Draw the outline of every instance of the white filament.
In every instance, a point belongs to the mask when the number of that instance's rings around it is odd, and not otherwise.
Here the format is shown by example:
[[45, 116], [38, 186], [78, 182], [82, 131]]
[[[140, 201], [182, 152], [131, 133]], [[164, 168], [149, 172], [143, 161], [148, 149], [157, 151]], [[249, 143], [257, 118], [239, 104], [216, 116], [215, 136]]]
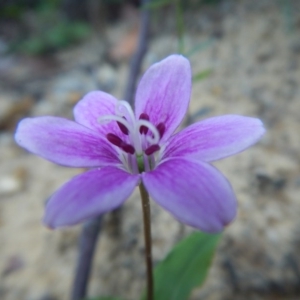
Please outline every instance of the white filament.
[[156, 127], [150, 122], [146, 120], [141, 119], [136, 122], [137, 130], [139, 130], [141, 126], [145, 126], [146, 127], [153, 133], [153, 137], [147, 135], [146, 138], [148, 142], [152, 145], [153, 144], [158, 144], [160, 137], [160, 135]]
[[123, 100], [119, 100], [117, 105], [116, 108], [116, 115], [121, 116], [123, 117], [124, 115], [123, 109], [125, 108], [125, 110], [129, 116], [131, 120], [131, 121], [134, 125], [135, 120], [135, 116], [133, 111], [131, 107], [128, 102], [127, 102]]
[[123, 118], [123, 117], [115, 115], [105, 115], [98, 118], [98, 121], [100, 124], [107, 123], [111, 121], [116, 121], [123, 124], [128, 130], [130, 133], [132, 130], [131, 126], [128, 121]]
[[[109, 122], [114, 121], [118, 122], [122, 124], [127, 128], [128, 132], [128, 136], [131, 143], [135, 150], [138, 155], [143, 153], [142, 139], [144, 141], [146, 140], [150, 145], [157, 144], [160, 139], [160, 135], [158, 130], [150, 121], [142, 119], [136, 120], [134, 113], [130, 105], [126, 101], [120, 100], [116, 106], [116, 115], [105, 115], [98, 118], [98, 122], [103, 124]], [[153, 134], [151, 135], [145, 134], [144, 139], [141, 138], [140, 129], [143, 125]], [[131, 164], [128, 160], [126, 164]]]

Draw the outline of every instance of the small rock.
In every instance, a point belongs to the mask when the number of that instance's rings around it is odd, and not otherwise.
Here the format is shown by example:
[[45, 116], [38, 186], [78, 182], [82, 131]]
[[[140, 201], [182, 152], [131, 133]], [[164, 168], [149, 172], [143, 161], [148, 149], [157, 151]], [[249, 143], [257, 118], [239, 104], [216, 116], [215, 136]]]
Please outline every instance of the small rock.
[[117, 77], [116, 72], [111, 66], [107, 64], [102, 64], [95, 72], [95, 77], [97, 81], [98, 81], [100, 85], [102, 90], [107, 91], [107, 92], [112, 91], [116, 84], [116, 79]]
[[0, 38], [0, 54], [3, 54], [8, 50], [9, 46], [7, 42], [3, 39]]
[[57, 300], [59, 299], [54, 296], [50, 294], [46, 294], [37, 299], [40, 300]]
[[267, 192], [276, 191], [280, 190], [284, 188], [286, 184], [286, 179], [282, 177], [276, 176], [278, 177], [273, 177], [268, 174], [261, 171], [257, 171], [256, 174], [256, 178], [258, 185], [259, 190], [263, 192]]
[[122, 38], [115, 43], [109, 52], [109, 56], [112, 61], [117, 62], [130, 59], [136, 49], [137, 45], [138, 36], [139, 28], [140, 27], [136, 26], [132, 28], [127, 32], [125, 32]]
[[7, 175], [9, 176], [4, 176], [0, 178], [0, 195], [6, 195], [15, 193], [21, 190], [23, 186], [23, 182], [22, 179], [17, 176], [13, 175]]
[[10, 274], [23, 268], [24, 266], [24, 262], [22, 258], [18, 255], [12, 255], [11, 258], [10, 256], [6, 262], [6, 265], [2, 273], [3, 276], [6, 276]]
[[18, 180], [16, 180], [16, 178], [7, 176], [9, 177], [2, 177], [0, 180], [0, 195], [3, 194], [8, 194], [13, 193], [19, 190], [20, 190], [20, 185]]
[[66, 98], [67, 102], [71, 105], [75, 105], [83, 96], [82, 93], [76, 92], [71, 92], [67, 95], [67, 100]]
[[0, 130], [5, 130], [13, 128], [17, 122], [18, 121], [30, 111], [34, 103], [34, 100], [29, 96], [24, 97], [18, 101], [17, 102], [15, 98], [10, 96], [6, 97], [5, 95], [1, 95], [0, 108]]

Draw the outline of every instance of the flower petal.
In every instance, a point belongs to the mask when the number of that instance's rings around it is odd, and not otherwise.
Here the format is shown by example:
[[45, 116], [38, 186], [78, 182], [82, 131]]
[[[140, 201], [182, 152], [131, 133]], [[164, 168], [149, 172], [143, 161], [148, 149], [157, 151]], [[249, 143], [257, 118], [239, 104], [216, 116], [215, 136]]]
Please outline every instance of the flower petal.
[[78, 102], [74, 109], [74, 117], [76, 122], [100, 133], [104, 135], [108, 133], [113, 133], [119, 135], [121, 132], [116, 122], [114, 121], [107, 123], [100, 124], [99, 120], [98, 122], [99, 117], [106, 115], [115, 115], [116, 111], [116, 107], [118, 100], [111, 95], [107, 93], [100, 91], [93, 91], [84, 96], [82, 100]]
[[22, 120], [19, 124], [15, 135], [15, 139], [18, 144], [31, 152], [57, 164], [73, 167], [97, 167], [107, 165], [115, 165], [120, 164], [116, 151], [112, 147], [107, 140], [102, 139], [98, 133], [74, 122], [66, 119], [55, 117], [50, 117], [27, 118]]
[[220, 159], [240, 152], [244, 150], [255, 143], [261, 138], [265, 131], [262, 123], [259, 119], [235, 115], [227, 115], [211, 118], [210, 118], [192, 125], [179, 132], [170, 138], [162, 155], [162, 159], [170, 157], [185, 157], [197, 159], [208, 162]]
[[151, 197], [159, 204], [171, 213], [181, 222], [206, 232], [212, 233], [221, 231], [224, 227], [233, 220], [236, 214], [236, 199], [233, 191], [228, 181], [219, 171], [209, 164], [180, 158], [173, 158], [163, 162], [154, 170], [148, 173], [143, 173], [142, 178], [143, 182]]
[[106, 167], [102, 169], [95, 169], [76, 176], [60, 188], [47, 202], [44, 223], [51, 228], [73, 225], [80, 222], [107, 212], [112, 210], [119, 206], [130, 196], [140, 179], [139, 175], [132, 175], [120, 169], [113, 167]]
[[150, 117], [150, 121], [156, 126], [160, 123], [164, 123], [165, 127], [165, 131], [162, 140], [166, 140], [175, 130], [179, 125], [183, 118], [187, 110], [189, 103], [191, 91], [191, 70], [189, 62], [187, 59], [180, 55], [172, 55], [161, 61], [151, 66], [143, 76], [138, 86], [135, 101], [135, 108], [136, 116], [138, 119], [143, 112]]

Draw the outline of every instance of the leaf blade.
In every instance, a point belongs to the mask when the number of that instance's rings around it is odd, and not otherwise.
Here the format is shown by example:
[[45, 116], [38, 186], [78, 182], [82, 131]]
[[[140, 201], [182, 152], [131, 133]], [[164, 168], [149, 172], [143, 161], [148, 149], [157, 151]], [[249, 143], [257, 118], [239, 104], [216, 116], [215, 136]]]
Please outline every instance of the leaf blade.
[[175, 246], [167, 256], [156, 268], [154, 273], [155, 289], [155, 300], [182, 300], [187, 299], [193, 289], [203, 283], [207, 275], [214, 253], [215, 249], [220, 238], [220, 235], [212, 235], [199, 232], [195, 232]]

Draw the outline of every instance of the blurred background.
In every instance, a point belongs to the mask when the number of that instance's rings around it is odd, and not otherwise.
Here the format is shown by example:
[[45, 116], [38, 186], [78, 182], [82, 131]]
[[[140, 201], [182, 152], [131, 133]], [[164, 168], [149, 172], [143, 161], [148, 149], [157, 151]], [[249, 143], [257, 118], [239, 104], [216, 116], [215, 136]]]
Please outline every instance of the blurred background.
[[[72, 107], [90, 90], [104, 90], [122, 100], [127, 83], [130, 61], [137, 47], [141, 9], [149, 9], [151, 13], [149, 47], [142, 64], [143, 72], [152, 64], [172, 53], [182, 53], [190, 59], [193, 71], [193, 89], [188, 122], [194, 122], [207, 117], [224, 114], [239, 114], [261, 118], [267, 129], [266, 135], [257, 145], [243, 153], [216, 163], [233, 185], [239, 202], [239, 211], [236, 221], [225, 230], [207, 279], [203, 288], [194, 291], [191, 299], [223, 300], [276, 299], [300, 299], [300, 150], [300, 0], [154, 0], [142, 8], [139, 1], [105, 0], [0, 0], [0, 300], [55, 300], [68, 299], [78, 252], [77, 246], [80, 226], [54, 231], [49, 230], [41, 225], [45, 201], [60, 185], [83, 170], [63, 168], [28, 153], [14, 144], [13, 135], [18, 121], [24, 117], [50, 115], [72, 118]], [[89, 296], [106, 295], [120, 296], [126, 299], [137, 299], [145, 283], [141, 208], [137, 192], [126, 203], [117, 222], [111, 215], [105, 216], [97, 249], [89, 291]], [[161, 260], [173, 245], [192, 230], [180, 224], [152, 202], [154, 262]]]

